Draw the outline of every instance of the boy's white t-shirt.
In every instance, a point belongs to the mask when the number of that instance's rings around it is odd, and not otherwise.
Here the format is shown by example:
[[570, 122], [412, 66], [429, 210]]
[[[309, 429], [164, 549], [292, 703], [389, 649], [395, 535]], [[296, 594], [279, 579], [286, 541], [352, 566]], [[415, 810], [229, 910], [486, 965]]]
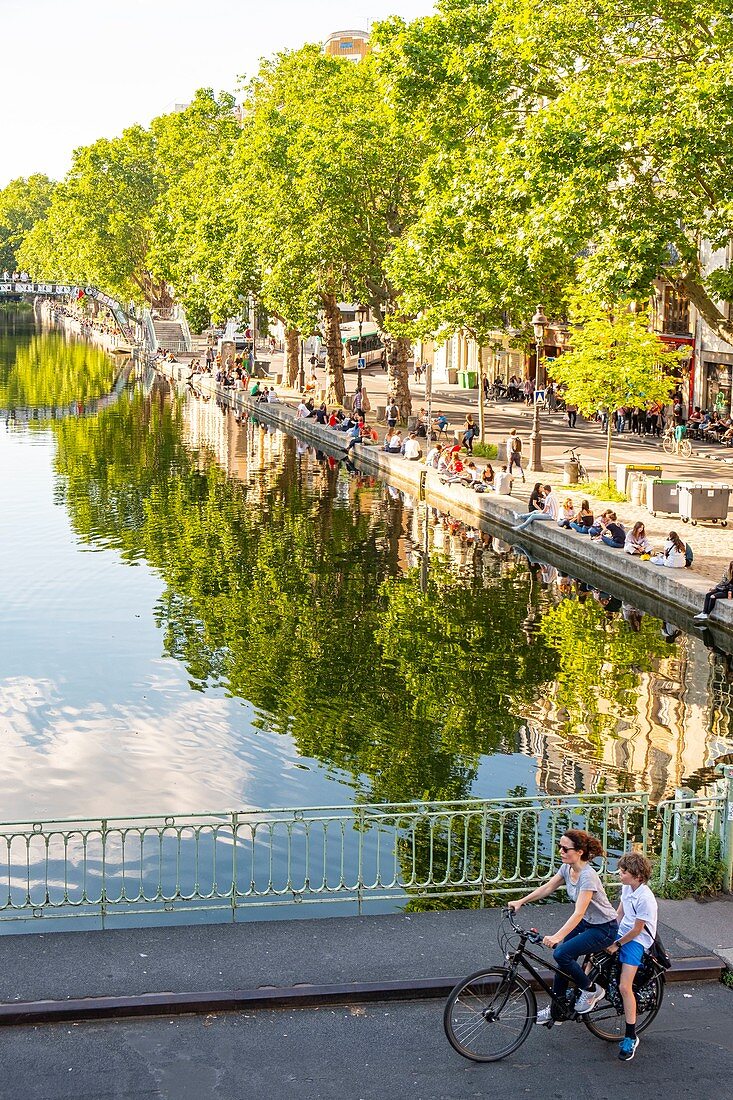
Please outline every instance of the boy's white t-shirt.
[[647, 927], [634, 939], [646, 949], [652, 946], [657, 928], [657, 915], [658, 909], [656, 899], [650, 888], [643, 882], [635, 891], [628, 885], [622, 886], [621, 901], [623, 908], [623, 916], [619, 925], [618, 938], [622, 937], [631, 930], [636, 920], [643, 920]]

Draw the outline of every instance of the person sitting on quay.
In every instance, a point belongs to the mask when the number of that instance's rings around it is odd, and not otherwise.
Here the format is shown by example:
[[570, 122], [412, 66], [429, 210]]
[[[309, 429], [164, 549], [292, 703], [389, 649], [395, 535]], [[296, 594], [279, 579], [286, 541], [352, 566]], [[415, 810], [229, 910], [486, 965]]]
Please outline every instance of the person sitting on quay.
[[704, 601], [703, 610], [693, 617], [698, 621], [706, 621], [712, 613], [718, 599], [733, 599], [733, 561], [730, 561], [728, 566], [722, 576], [720, 581], [711, 589], [705, 594]]
[[481, 483], [486, 490], [494, 487], [495, 479], [495, 474], [491, 463], [487, 463], [481, 475]]
[[594, 523], [594, 514], [590, 508], [588, 500], [584, 499], [580, 507], [570, 523], [570, 528], [578, 533], [584, 534], [588, 534]]
[[352, 422], [352, 427], [348, 430], [349, 442], [346, 449], [347, 456], [353, 450], [357, 443], [361, 442], [367, 431], [363, 415], [359, 415], [358, 419]]
[[473, 461], [467, 461], [465, 469], [465, 480], [468, 486], [474, 488], [481, 487], [482, 476], [480, 472]]
[[318, 408], [314, 410], [314, 418], [319, 425], [325, 426], [329, 421], [326, 403], [324, 401]]
[[412, 431], [404, 441], [401, 448], [401, 453], [408, 461], [416, 461], [421, 457], [422, 453], [417, 437], [416, 432]]
[[623, 525], [618, 520], [615, 512], [609, 509], [608, 512], [604, 512], [601, 518], [601, 524], [602, 530], [599, 535], [591, 535], [592, 541], [602, 541], [604, 545], [614, 549], [623, 549], [626, 539], [626, 531]]
[[439, 460], [443, 449], [441, 444], [435, 443], [428, 452], [426, 458], [426, 466], [436, 469], [438, 468]]
[[575, 514], [575, 507], [571, 498], [566, 498], [561, 506], [557, 521], [559, 527], [566, 529], [570, 529], [570, 525], [574, 518]]
[[464, 473], [464, 466], [462, 461], [459, 456], [459, 447], [455, 446], [450, 450], [446, 465], [441, 478], [444, 484], [451, 484], [462, 480]]
[[652, 564], [663, 566], [670, 568], [685, 568], [687, 565], [687, 560], [688, 554], [686, 544], [682, 542], [678, 535], [675, 531], [670, 531], [663, 552], [652, 557]]
[[503, 495], [507, 496], [511, 495], [513, 480], [511, 474], [506, 465], [502, 465], [500, 472], [495, 475], [494, 482], [494, 491], [499, 495]]
[[522, 514], [515, 513], [516, 522], [512, 528], [516, 531], [523, 531], [538, 521], [557, 521], [559, 514], [559, 501], [551, 485], [545, 484], [544, 489], [545, 494], [542, 511], [535, 510]]
[[544, 505], [544, 490], [541, 482], [536, 482], [530, 494], [528, 501], [528, 512], [538, 511], [542, 512]]
[[645, 532], [645, 524], [641, 521], [637, 521], [629, 532], [627, 533], [623, 548], [625, 553], [642, 557], [648, 559], [652, 552], [652, 546]]
[[588, 533], [592, 539], [597, 539], [602, 535], [606, 528], [608, 522], [616, 519], [616, 513], [610, 508], [606, 508], [601, 514], [595, 522], [590, 526]]
[[389, 441], [389, 446], [385, 449], [391, 454], [400, 454], [402, 449], [402, 444], [403, 442], [401, 433], [399, 429], [395, 429]]

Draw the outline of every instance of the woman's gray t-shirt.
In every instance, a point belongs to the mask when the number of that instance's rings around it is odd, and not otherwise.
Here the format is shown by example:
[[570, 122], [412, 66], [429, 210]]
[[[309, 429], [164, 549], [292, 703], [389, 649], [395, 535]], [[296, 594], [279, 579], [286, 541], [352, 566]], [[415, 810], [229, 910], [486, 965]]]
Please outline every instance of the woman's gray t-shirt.
[[582, 867], [577, 883], [573, 883], [570, 878], [570, 866], [562, 863], [558, 871], [564, 881], [568, 896], [572, 902], [576, 902], [579, 893], [588, 890], [592, 891], [592, 896], [584, 915], [585, 921], [592, 925], [604, 924], [617, 919], [616, 909], [611, 904], [598, 874], [593, 867], [588, 864]]

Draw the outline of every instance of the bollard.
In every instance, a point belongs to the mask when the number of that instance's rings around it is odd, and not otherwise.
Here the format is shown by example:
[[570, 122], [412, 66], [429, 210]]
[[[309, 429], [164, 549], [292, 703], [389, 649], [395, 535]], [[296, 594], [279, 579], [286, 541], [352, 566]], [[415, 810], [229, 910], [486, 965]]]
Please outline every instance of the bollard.
[[578, 463], [573, 461], [564, 462], [563, 468], [564, 472], [563, 480], [563, 484], [568, 485], [575, 485], [578, 483], [579, 471]]

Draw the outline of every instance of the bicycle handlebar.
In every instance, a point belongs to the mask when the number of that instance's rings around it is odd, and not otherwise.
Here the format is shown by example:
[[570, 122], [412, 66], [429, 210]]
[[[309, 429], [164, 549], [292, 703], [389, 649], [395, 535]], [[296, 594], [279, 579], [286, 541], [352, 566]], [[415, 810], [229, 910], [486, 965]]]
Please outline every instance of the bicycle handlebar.
[[514, 912], [511, 908], [507, 907], [503, 909], [503, 915], [508, 918], [514, 930], [521, 935], [525, 936], [534, 944], [538, 945], [543, 943], [543, 937], [536, 928], [529, 929], [525, 929], [517, 924]]

